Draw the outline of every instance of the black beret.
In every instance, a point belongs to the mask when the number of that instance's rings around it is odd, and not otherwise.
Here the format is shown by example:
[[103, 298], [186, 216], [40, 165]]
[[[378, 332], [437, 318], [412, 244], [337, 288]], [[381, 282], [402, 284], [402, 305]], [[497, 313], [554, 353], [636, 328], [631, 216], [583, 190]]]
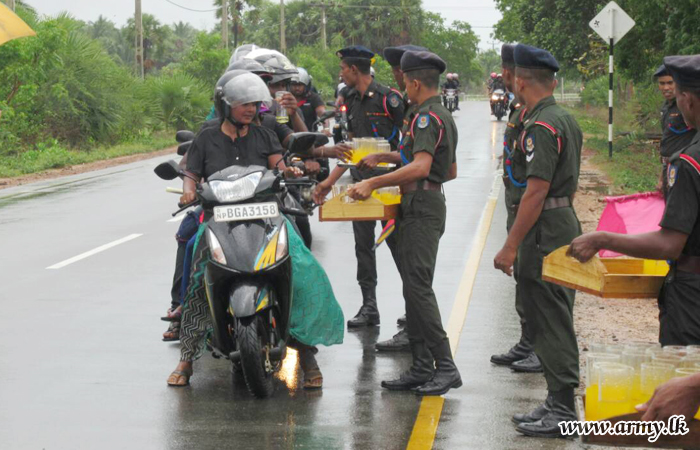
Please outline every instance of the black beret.
[[336, 55], [341, 58], [357, 58], [370, 59], [374, 58], [375, 54], [369, 49], [363, 46], [350, 46], [340, 50], [336, 52]]
[[682, 87], [696, 89], [700, 88], [700, 55], [691, 55], [687, 56], [665, 56], [663, 61], [665, 66], [675, 82]]
[[428, 51], [405, 51], [401, 59], [401, 70], [405, 73], [418, 70], [431, 69], [438, 70], [441, 75], [446, 69], [446, 63], [437, 55]]
[[516, 44], [514, 51], [514, 58], [516, 66], [527, 69], [547, 69], [555, 72], [559, 71], [559, 65], [555, 58], [548, 51], [527, 45], [523, 44]]
[[515, 46], [511, 44], [504, 44], [501, 49], [501, 59], [503, 64], [507, 64], [514, 65], [515, 63], [514, 54]]
[[663, 64], [658, 67], [656, 71], [654, 72], [653, 77], [656, 78], [664, 76], [668, 76], [670, 75], [665, 65], [664, 66]]
[[428, 49], [424, 47], [409, 44], [395, 47], [388, 47], [384, 49], [383, 54], [386, 61], [393, 67], [400, 66], [401, 62], [401, 58], [406, 51], [427, 51]]

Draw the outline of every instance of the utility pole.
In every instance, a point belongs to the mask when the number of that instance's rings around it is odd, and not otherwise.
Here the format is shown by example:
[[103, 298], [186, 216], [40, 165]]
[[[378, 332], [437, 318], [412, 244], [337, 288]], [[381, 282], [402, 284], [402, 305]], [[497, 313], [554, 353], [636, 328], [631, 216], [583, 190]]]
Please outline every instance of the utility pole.
[[141, 0], [135, 0], [135, 17], [136, 39], [136, 58], [137, 72], [143, 79], [145, 75], [144, 66], [143, 35], [142, 10], [141, 4]]
[[286, 44], [285, 20], [284, 7], [284, 0], [280, 0], [280, 49], [283, 54], [286, 54], [287, 49]]
[[221, 20], [223, 49], [228, 49], [228, 2], [230, 0], [222, 0]]
[[8, 7], [13, 11], [15, 11], [15, 0], [8, 0]]
[[234, 47], [237, 48], [238, 46], [239, 20], [239, 16], [242, 8], [242, 4], [240, 0], [235, 1], [235, 8], [233, 14], [233, 21], [234, 43]]
[[322, 1], [320, 6], [321, 8], [321, 27], [322, 25], [321, 32], [321, 38], [322, 46], [323, 50], [327, 50], [326, 24], [326, 6], [324, 1]]

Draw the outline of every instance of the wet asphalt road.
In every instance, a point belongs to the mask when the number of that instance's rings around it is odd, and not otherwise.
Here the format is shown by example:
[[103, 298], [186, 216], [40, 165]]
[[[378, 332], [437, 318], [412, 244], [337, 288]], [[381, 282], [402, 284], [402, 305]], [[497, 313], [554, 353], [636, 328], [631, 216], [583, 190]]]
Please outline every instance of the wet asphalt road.
[[[228, 362], [205, 355], [196, 365], [191, 388], [169, 389], [164, 381], [179, 359], [179, 345], [160, 341], [167, 324], [158, 320], [168, 307], [178, 222], [169, 222], [177, 197], [164, 191], [165, 187], [178, 185], [157, 179], [151, 170], [166, 157], [96, 172], [0, 191], [0, 382], [0, 449], [188, 449], [192, 448], [311, 449], [403, 449], [408, 444], [420, 404], [420, 397], [381, 390], [378, 383], [409, 367], [409, 354], [378, 354], [372, 344], [396, 333], [395, 321], [404, 312], [399, 276], [385, 244], [378, 251], [381, 327], [346, 333], [344, 345], [320, 349], [318, 360], [325, 379], [323, 392], [306, 392], [300, 389], [299, 369], [293, 352], [284, 362], [273, 399], [255, 400], [244, 388], [232, 382]], [[513, 282], [492, 268], [492, 260], [506, 236], [502, 192], [481, 263], [456, 359], [465, 385], [447, 394], [434, 445], [436, 449], [531, 448], [577, 448], [574, 442], [531, 439], [518, 436], [510, 422], [511, 413], [531, 410], [546, 396], [541, 375], [517, 375], [488, 363], [490, 354], [507, 350], [520, 335], [513, 307]], [[460, 135], [458, 154], [459, 178], [446, 185], [448, 216], [446, 232], [442, 239], [434, 285], [446, 325], [474, 236], [497, 172], [505, 124], [488, 116], [488, 104], [464, 102], [456, 117]], [[313, 217], [314, 252], [326, 269], [347, 319], [356, 313], [362, 297], [355, 281], [355, 264], [351, 223], [320, 223]], [[132, 234], [132, 240], [56, 270], [47, 267]]]

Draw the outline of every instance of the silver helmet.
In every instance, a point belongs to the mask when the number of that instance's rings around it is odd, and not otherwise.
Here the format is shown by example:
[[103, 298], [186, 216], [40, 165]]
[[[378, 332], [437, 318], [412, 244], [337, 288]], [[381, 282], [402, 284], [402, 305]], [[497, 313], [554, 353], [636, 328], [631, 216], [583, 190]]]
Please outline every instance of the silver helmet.
[[261, 48], [254, 44], [246, 44], [238, 47], [234, 50], [230, 59], [229, 65], [239, 60], [243, 59], [246, 55], [255, 50]]
[[306, 69], [299, 67], [297, 68], [298, 72], [298, 82], [305, 85], [307, 87], [309, 87], [311, 83], [312, 79]]
[[298, 72], [296, 68], [286, 56], [275, 50], [261, 48], [250, 52], [245, 57], [245, 58], [254, 60], [262, 64], [272, 76], [271, 84], [286, 80], [290, 80], [298, 76]]
[[223, 100], [229, 107], [234, 108], [247, 103], [264, 103], [269, 107], [272, 101], [268, 87], [260, 77], [251, 73], [246, 73], [237, 76], [226, 83], [223, 88]]

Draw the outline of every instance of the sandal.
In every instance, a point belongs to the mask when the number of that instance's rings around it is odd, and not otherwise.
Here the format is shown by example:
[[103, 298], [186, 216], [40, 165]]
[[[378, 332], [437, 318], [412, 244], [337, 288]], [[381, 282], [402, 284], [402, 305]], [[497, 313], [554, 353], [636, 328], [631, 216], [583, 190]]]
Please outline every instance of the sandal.
[[304, 373], [303, 389], [312, 390], [321, 389], [323, 385], [323, 377], [321, 372], [319, 368], [314, 368], [316, 369], [311, 369]]
[[181, 306], [178, 306], [177, 308], [173, 310], [172, 308], [168, 309], [166, 316], [161, 317], [161, 320], [171, 322], [178, 322], [181, 320], [182, 314], [182, 310]]
[[180, 341], [180, 326], [181, 328], [180, 322], [171, 322], [169, 327], [167, 331], [163, 333], [163, 341], [165, 342]]
[[183, 371], [175, 370], [170, 375], [167, 381], [167, 385], [174, 387], [184, 387], [189, 385], [189, 381], [193, 373], [191, 370], [187, 371]]

